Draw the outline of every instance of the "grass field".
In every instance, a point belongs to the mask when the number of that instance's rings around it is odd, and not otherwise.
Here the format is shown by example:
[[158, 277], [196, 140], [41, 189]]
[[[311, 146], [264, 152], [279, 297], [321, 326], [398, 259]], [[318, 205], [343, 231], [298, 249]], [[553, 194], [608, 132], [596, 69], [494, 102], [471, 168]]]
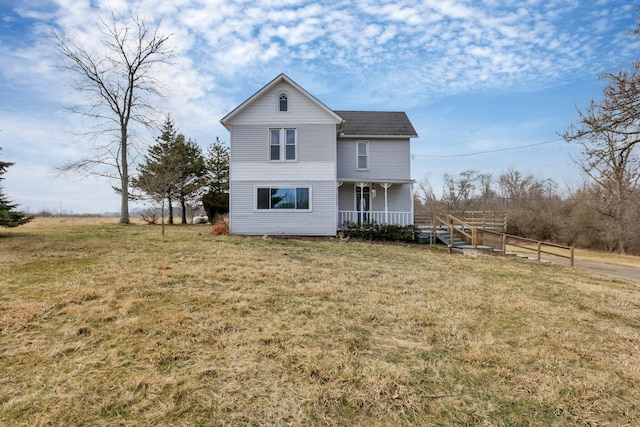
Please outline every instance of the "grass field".
[[209, 226], [172, 226], [161, 236], [159, 226], [118, 226], [115, 219], [38, 219], [25, 226], [0, 232], [0, 424], [24, 426], [47, 425], [235, 425], [337, 425], [360, 426], [443, 425], [633, 426], [640, 420], [640, 289], [637, 284], [603, 277], [563, 266], [496, 257], [465, 257], [420, 245], [386, 245], [324, 239], [264, 239], [259, 237], [209, 236]]

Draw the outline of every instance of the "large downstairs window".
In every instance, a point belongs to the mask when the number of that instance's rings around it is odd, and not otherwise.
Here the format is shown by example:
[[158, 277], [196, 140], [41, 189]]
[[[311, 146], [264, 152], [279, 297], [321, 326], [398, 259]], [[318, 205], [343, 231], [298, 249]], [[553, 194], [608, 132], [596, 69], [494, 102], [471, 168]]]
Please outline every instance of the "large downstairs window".
[[290, 188], [259, 188], [257, 190], [257, 202], [256, 206], [258, 210], [277, 210], [281, 209], [292, 210], [310, 210], [310, 188], [306, 187]]
[[270, 129], [270, 161], [277, 161], [283, 160], [287, 161], [296, 161], [296, 129]]

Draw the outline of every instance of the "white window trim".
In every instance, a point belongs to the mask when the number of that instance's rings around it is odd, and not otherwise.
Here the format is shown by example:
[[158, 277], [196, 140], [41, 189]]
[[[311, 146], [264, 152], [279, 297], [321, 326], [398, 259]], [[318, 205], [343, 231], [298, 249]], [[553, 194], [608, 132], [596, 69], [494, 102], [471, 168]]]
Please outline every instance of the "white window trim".
[[[367, 171], [369, 170], [370, 158], [370, 146], [369, 141], [365, 140], [357, 140], [355, 145], [356, 157], [356, 170], [359, 171]], [[366, 163], [367, 163], [365, 168], [360, 168], [359, 165], [359, 157], [360, 159], [359, 150], [359, 145], [362, 143], [366, 144]]]
[[[313, 211], [312, 201], [313, 197], [312, 192], [312, 185], [298, 185], [294, 184], [290, 185], [276, 185], [272, 186], [267, 184], [268, 185], [254, 185], [253, 195], [254, 199], [254, 212], [259, 213], [279, 213], [308, 213]], [[269, 193], [273, 189], [278, 189], [280, 188], [290, 188], [295, 189], [304, 188], [308, 189], [309, 195], [309, 209], [272, 209], [271, 207], [268, 209], [258, 209], [258, 189], [269, 189]]]
[[[282, 128], [270, 127], [268, 131], [268, 158], [270, 162], [298, 162], [298, 135], [297, 128]], [[278, 160], [271, 160], [271, 132], [274, 130], [279, 130], [280, 134], [279, 149], [280, 155]], [[286, 149], [287, 145], [286, 137], [287, 131], [291, 131], [289, 130], [294, 130], [295, 148], [295, 155], [294, 159], [286, 159]]]

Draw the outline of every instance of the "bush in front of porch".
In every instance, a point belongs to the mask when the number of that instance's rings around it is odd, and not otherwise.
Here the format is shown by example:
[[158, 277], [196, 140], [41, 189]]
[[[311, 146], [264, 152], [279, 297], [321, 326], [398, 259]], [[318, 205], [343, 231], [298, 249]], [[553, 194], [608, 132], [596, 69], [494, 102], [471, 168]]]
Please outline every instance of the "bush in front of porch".
[[342, 234], [346, 237], [356, 238], [360, 240], [372, 241], [411, 242], [415, 241], [415, 236], [419, 233], [419, 229], [413, 225], [403, 226], [392, 224], [379, 224], [374, 221], [370, 222], [366, 222], [359, 224], [352, 222], [346, 222], [342, 224], [341, 229]]

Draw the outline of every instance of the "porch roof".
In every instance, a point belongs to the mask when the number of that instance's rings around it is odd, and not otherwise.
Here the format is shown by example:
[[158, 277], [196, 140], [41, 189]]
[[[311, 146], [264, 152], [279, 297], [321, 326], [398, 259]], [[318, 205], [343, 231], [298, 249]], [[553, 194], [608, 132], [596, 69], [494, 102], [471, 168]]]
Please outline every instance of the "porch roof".
[[337, 182], [350, 183], [362, 182], [371, 183], [381, 183], [402, 184], [406, 184], [415, 183], [415, 180], [411, 179], [391, 179], [369, 178], [337, 178]]

